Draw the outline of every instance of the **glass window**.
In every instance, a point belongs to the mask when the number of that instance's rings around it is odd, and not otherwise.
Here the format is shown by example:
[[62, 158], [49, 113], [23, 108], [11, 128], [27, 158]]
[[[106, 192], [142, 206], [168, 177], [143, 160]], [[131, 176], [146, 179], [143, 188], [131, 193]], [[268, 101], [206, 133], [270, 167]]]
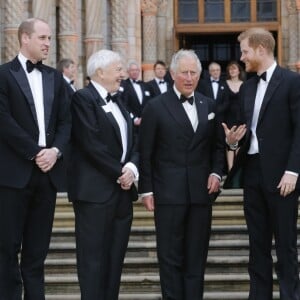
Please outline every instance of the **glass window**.
[[179, 19], [179, 23], [197, 23], [198, 21], [198, 0], [178, 0], [179, 6], [178, 13]]
[[210, 22], [224, 22], [224, 0], [205, 0], [205, 22], [209, 23]]
[[246, 22], [250, 21], [250, 0], [231, 0], [231, 22]]
[[217, 43], [213, 45], [213, 55], [215, 60], [220, 61], [227, 61], [231, 54], [230, 48], [230, 44], [228, 43]]
[[276, 0], [257, 0], [257, 20], [260, 21], [276, 21], [277, 19], [277, 5]]

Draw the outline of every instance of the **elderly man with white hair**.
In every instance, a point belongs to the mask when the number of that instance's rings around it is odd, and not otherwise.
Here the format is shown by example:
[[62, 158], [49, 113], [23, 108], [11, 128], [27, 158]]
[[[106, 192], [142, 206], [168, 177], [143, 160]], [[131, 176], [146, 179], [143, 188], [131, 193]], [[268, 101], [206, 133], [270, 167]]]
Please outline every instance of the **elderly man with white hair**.
[[119, 53], [108, 50], [100, 50], [90, 57], [87, 64], [87, 72], [91, 80], [88, 86], [76, 92], [73, 97], [71, 106], [72, 118], [72, 154], [70, 166], [69, 197], [73, 203], [75, 214], [75, 225], [77, 260], [77, 265], [82, 300], [117, 300], [118, 296], [123, 262], [128, 243], [133, 214], [131, 202], [137, 199], [137, 192], [134, 183], [138, 176], [138, 157], [135, 147], [132, 121], [118, 96], [118, 92], [123, 75], [122, 62]]

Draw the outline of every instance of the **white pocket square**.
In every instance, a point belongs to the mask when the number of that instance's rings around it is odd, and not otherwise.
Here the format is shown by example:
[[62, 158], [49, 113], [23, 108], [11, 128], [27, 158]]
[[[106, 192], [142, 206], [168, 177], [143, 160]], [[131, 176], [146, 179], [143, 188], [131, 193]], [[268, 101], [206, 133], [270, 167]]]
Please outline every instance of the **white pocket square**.
[[208, 120], [211, 120], [215, 118], [215, 113], [211, 112], [213, 113], [208, 114]]
[[102, 105], [104, 106], [101, 106], [103, 110], [107, 113], [111, 112], [111, 108], [107, 105]]

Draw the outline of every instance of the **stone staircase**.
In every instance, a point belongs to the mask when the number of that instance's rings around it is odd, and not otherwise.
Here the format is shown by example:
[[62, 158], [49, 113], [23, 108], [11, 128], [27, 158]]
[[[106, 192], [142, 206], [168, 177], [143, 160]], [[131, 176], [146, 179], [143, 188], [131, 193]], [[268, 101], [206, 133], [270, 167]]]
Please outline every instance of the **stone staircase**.
[[[247, 273], [248, 251], [248, 239], [242, 207], [242, 190], [224, 190], [215, 202], [213, 210], [213, 221], [207, 268], [205, 279], [205, 294], [204, 299], [219, 300], [231, 299], [245, 300], [248, 296], [249, 278]], [[123, 270], [120, 292], [120, 300], [154, 300], [161, 299], [156, 252], [156, 248], [153, 213], [147, 212], [139, 201], [134, 204], [134, 219], [130, 239]], [[68, 201], [64, 193], [58, 195], [55, 219], [49, 254], [46, 261], [46, 300], [75, 300], [80, 299], [76, 270], [74, 231], [74, 217], [72, 206]], [[274, 299], [279, 299], [278, 288], [275, 283], [274, 292]]]

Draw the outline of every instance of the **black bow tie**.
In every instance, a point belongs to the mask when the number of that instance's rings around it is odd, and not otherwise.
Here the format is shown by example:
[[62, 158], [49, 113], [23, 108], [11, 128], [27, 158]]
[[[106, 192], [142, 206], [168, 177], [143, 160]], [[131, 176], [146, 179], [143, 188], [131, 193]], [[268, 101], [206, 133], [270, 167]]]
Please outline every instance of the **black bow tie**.
[[73, 85], [74, 84], [74, 80], [71, 80], [70, 83], [70, 85]]
[[158, 84], [164, 84], [166, 82], [162, 80], [158, 82], [160, 83]]
[[193, 96], [189, 97], [188, 98], [183, 95], [180, 96], [180, 100], [183, 104], [186, 100], [187, 101], [192, 105], [193, 103], [193, 99], [194, 101], [193, 97], [194, 98]]
[[211, 80], [212, 84], [213, 82], [218, 83], [220, 82], [217, 80]]
[[261, 79], [265, 81], [266, 81], [266, 72], [264, 72], [260, 75], [257, 74], [256, 77], [257, 75], [257, 82], [261, 81], [259, 80]]
[[139, 84], [140, 82], [140, 80], [133, 80], [132, 79], [133, 83]]
[[109, 92], [106, 97], [107, 104], [110, 100], [111, 101], [115, 103], [117, 102], [118, 94], [116, 93], [113, 95], [112, 96]]
[[39, 61], [35, 64], [33, 63], [29, 60], [27, 60], [26, 63], [26, 68], [28, 73], [31, 73], [32, 72], [34, 68], [37, 68], [40, 72], [42, 69], [42, 61]]

